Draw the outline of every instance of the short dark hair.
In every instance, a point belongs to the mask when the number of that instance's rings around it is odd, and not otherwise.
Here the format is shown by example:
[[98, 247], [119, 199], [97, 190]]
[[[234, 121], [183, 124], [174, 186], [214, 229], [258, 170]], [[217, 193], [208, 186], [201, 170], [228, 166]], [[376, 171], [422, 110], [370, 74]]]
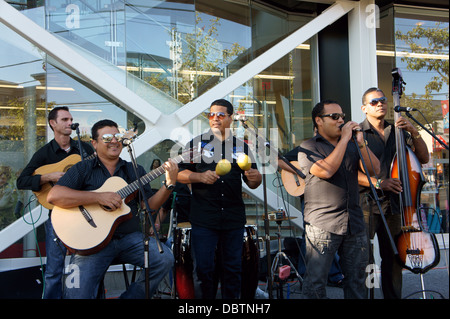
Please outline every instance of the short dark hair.
[[214, 105], [223, 106], [227, 108], [227, 113], [230, 115], [232, 115], [234, 111], [233, 105], [228, 101], [224, 99], [220, 99], [213, 101], [210, 106], [210, 108]]
[[91, 131], [91, 136], [92, 140], [97, 140], [98, 136], [98, 130], [105, 127], [116, 127], [118, 130], [118, 126], [117, 123], [113, 121], [108, 119], [104, 119], [97, 122], [92, 126]]
[[362, 97], [362, 103], [363, 105], [366, 104], [366, 96], [371, 93], [374, 92], [380, 92], [385, 96], [384, 92], [380, 89], [376, 87], [372, 87], [368, 89], [364, 92], [364, 93]]
[[50, 124], [50, 120], [56, 120], [57, 118], [58, 112], [61, 110], [68, 111], [69, 113], [69, 108], [66, 106], [61, 106], [59, 107], [55, 107], [49, 112], [48, 117], [48, 122], [50, 127], [52, 131], [54, 130], [52, 126]]
[[330, 104], [340, 104], [336, 101], [332, 100], [324, 100], [316, 104], [312, 110], [312, 119], [314, 128], [317, 129], [317, 125], [315, 121], [315, 118], [323, 114], [324, 106]]

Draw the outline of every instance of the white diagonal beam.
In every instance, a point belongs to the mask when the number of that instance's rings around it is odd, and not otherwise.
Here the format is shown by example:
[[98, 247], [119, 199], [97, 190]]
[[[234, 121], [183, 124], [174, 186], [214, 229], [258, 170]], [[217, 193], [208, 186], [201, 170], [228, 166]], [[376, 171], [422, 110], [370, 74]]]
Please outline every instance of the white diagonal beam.
[[[135, 142], [136, 150], [138, 156], [164, 139], [174, 139], [171, 135], [174, 130], [187, 127], [188, 124], [209, 106], [212, 101], [218, 98], [222, 98], [261, 72], [304, 42], [329, 25], [333, 23], [353, 9], [358, 3], [354, 1], [338, 1], [314, 19], [287, 37], [234, 73], [226, 79], [170, 115], [163, 121], [168, 125], [158, 125], [142, 135], [147, 136]], [[167, 116], [162, 115], [161, 119]]]
[[[149, 124], [155, 124], [162, 113], [159, 110], [115, 79], [71, 48], [66, 44], [55, 36], [15, 9], [4, 1], [0, 0], [0, 21], [8, 27], [43, 51], [50, 55], [59, 63], [85, 81], [92, 85], [100, 91], [106, 94], [115, 102], [144, 119]], [[150, 114], [152, 116], [144, 116]]]
[[237, 71], [229, 77], [212, 88], [194, 100], [175, 112], [180, 122], [184, 124], [189, 122], [208, 107], [212, 101], [218, 98], [222, 98], [267, 68], [314, 35], [346, 14], [356, 6], [358, 2], [350, 1], [338, 1], [315, 18], [259, 56]]

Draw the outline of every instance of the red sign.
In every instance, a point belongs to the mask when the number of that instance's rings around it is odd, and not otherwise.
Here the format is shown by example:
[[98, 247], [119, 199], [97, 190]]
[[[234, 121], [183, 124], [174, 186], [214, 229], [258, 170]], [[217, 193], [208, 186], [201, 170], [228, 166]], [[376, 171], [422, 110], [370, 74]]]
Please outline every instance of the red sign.
[[441, 103], [442, 110], [443, 116], [443, 125], [444, 131], [445, 133], [449, 133], [449, 108], [448, 103], [449, 105], [449, 100], [442, 100]]
[[270, 90], [271, 88], [271, 82], [262, 82], [262, 89], [265, 90]]
[[[434, 146], [433, 147], [434, 151], [436, 151], [441, 150], [446, 148], [442, 145], [442, 144], [435, 140], [432, 142], [434, 142]], [[439, 135], [437, 135], [435, 136], [445, 144], [447, 144], [443, 136]]]

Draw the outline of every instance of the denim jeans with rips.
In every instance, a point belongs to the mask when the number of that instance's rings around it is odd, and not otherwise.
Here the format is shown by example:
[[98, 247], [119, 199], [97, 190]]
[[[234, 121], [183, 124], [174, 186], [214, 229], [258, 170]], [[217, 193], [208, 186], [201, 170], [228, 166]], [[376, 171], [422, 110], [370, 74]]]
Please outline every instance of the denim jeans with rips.
[[306, 270], [302, 290], [302, 298], [309, 299], [327, 299], [326, 289], [328, 274], [336, 252], [338, 252], [340, 258], [339, 262], [344, 276], [343, 284], [344, 296], [345, 299], [363, 299], [367, 298], [367, 290], [365, 286], [366, 276], [366, 269], [368, 262], [367, 237], [365, 231], [352, 235], [339, 235], [328, 232], [309, 224], [305, 225], [306, 237]]

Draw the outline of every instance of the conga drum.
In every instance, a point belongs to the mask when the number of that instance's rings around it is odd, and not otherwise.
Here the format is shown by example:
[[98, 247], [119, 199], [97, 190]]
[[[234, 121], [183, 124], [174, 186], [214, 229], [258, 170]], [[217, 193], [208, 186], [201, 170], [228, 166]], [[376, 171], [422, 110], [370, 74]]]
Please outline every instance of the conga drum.
[[193, 262], [191, 254], [191, 227], [190, 223], [179, 223], [176, 228], [174, 234], [173, 252], [175, 260], [175, 279], [177, 295], [181, 299], [195, 299], [193, 276]]

